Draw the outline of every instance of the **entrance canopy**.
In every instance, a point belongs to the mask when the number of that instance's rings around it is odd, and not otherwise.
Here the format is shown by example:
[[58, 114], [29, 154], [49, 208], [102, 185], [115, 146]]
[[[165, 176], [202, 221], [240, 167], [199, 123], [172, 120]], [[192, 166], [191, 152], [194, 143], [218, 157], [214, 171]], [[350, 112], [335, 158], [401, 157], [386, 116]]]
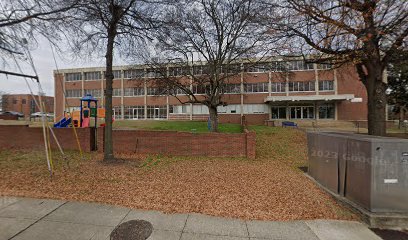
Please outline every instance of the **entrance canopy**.
[[314, 95], [294, 96], [269, 96], [264, 99], [265, 104], [266, 103], [279, 102], [286, 102], [307, 101], [336, 101], [351, 100], [355, 99], [354, 94], [340, 94], [338, 95]]

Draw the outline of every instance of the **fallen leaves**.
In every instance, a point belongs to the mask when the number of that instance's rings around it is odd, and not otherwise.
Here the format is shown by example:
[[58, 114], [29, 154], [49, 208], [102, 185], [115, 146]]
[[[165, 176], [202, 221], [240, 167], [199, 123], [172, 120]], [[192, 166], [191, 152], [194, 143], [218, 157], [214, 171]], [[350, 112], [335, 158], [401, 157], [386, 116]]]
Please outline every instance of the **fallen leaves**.
[[171, 213], [182, 213], [193, 212], [219, 216], [247, 219], [274, 220], [315, 219], [319, 218], [332, 219], [355, 219], [355, 216], [340, 206], [327, 194], [320, 189], [301, 172], [297, 167], [306, 165], [306, 145], [305, 134], [301, 131], [290, 129], [271, 128], [257, 130], [257, 160], [219, 158], [199, 158], [128, 155], [119, 157], [125, 160], [120, 164], [102, 164], [101, 156], [96, 154], [87, 155], [85, 160], [80, 159], [75, 151], [70, 153], [70, 167], [56, 159], [56, 168], [54, 177], [50, 180], [44, 160], [40, 153], [19, 151], [13, 152], [3, 151], [0, 155], [0, 195], [9, 195], [100, 202], [133, 208], [158, 210]]

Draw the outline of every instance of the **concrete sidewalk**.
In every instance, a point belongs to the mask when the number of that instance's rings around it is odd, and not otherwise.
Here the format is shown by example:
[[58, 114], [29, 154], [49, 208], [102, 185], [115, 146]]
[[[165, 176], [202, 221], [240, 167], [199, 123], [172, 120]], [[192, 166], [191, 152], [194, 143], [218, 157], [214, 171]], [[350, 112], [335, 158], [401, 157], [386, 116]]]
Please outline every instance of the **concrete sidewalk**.
[[94, 239], [109, 240], [109, 234], [120, 223], [134, 219], [142, 219], [151, 222], [154, 229], [152, 235], [147, 239], [152, 240], [240, 240], [254, 239], [321, 240], [374, 240], [381, 239], [364, 225], [358, 222], [323, 220], [282, 222], [262, 221], [247, 221], [208, 216], [200, 214], [166, 214], [155, 211], [141, 211], [107, 205], [81, 202], [71, 202], [54, 200], [8, 197], [0, 197], [0, 240], [6, 239], [21, 240], [37, 240]]

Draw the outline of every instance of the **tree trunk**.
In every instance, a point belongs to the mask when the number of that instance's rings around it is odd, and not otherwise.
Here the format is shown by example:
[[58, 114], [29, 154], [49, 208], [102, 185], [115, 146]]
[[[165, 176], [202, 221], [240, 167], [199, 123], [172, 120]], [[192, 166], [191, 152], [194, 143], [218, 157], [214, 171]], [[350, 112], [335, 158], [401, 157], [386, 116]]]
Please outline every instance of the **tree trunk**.
[[105, 119], [105, 127], [104, 132], [105, 136], [104, 141], [104, 161], [110, 161], [114, 160], [113, 148], [112, 129], [112, 98], [113, 88], [112, 86], [114, 77], [112, 67], [113, 69], [113, 55], [114, 41], [116, 34], [116, 30], [114, 29], [112, 30], [108, 31], [108, 40], [106, 54], [106, 71], [105, 75], [106, 79], [105, 100], [105, 112], [106, 110]]
[[212, 106], [208, 106], [210, 115], [211, 129], [212, 132], [218, 132], [218, 116], [217, 107]]
[[399, 127], [398, 127], [400, 130], [403, 126], [405, 118], [405, 110], [403, 106], [400, 106], [399, 109]]
[[386, 136], [386, 105], [387, 101], [386, 94], [387, 85], [383, 81], [382, 74], [370, 74], [369, 72], [366, 84], [367, 91], [368, 97], [368, 134], [378, 136]]

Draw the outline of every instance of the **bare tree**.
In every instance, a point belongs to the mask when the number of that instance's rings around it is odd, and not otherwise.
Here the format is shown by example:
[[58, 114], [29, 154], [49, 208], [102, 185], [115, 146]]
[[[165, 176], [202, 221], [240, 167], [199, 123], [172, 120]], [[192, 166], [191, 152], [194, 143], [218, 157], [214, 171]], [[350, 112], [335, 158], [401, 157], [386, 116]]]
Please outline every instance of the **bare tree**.
[[398, 52], [393, 55], [390, 61], [388, 68], [388, 86], [389, 90], [388, 97], [388, 102], [393, 108], [393, 113], [398, 114], [399, 126], [401, 128], [404, 122], [405, 118], [408, 113], [408, 50], [403, 50], [405, 51]]
[[[262, 9], [258, 2], [253, 0], [193, 0], [191, 1], [178, 1], [168, 8], [167, 12], [163, 19], [164, 24], [158, 30], [154, 36], [156, 40], [156, 54], [154, 59], [149, 62], [158, 76], [155, 83], [169, 90], [169, 94], [174, 96], [187, 95], [189, 98], [178, 98], [183, 103], [197, 103], [205, 105], [209, 109], [212, 131], [218, 131], [218, 117], [217, 106], [227, 105], [223, 99], [223, 95], [230, 79], [241, 71], [241, 58], [261, 59], [267, 52], [266, 45], [273, 41], [269, 35], [267, 39], [265, 33], [268, 29], [258, 25], [253, 21]], [[172, 66], [170, 74], [163, 72], [167, 66]], [[157, 55], [162, 60], [157, 61]]]
[[80, 5], [79, 0], [5, 0], [0, 2], [0, 58], [4, 64], [10, 61], [9, 57], [17, 55], [23, 57], [25, 49], [36, 44], [36, 36], [41, 35], [49, 39], [54, 39], [58, 37], [54, 32], [61, 27], [61, 22], [69, 22], [70, 15], [66, 14], [68, 11]]
[[338, 65], [349, 62], [353, 63], [360, 79], [366, 87], [368, 95], [368, 129], [370, 135], [385, 135], [386, 131], [385, 122], [387, 97], [386, 93], [387, 85], [384, 73], [392, 53], [401, 48], [407, 40], [408, 30], [408, 2], [397, 0], [366, 0], [362, 1], [338, 0], [325, 1], [321, 0], [289, 0], [281, 4], [280, 14], [287, 16], [284, 21], [278, 22], [270, 21], [269, 26], [273, 29], [287, 33], [288, 37], [293, 37], [302, 41], [293, 40], [293, 46], [298, 46], [298, 51], [313, 56], [320, 61], [327, 61]]
[[112, 69], [113, 65], [114, 49], [117, 49], [119, 53], [121, 49], [126, 49], [126, 51], [135, 51], [138, 46], [142, 45], [146, 36], [145, 31], [152, 27], [152, 20], [155, 15], [152, 11], [149, 1], [139, 0], [83, 0], [84, 7], [79, 8], [75, 20], [72, 24], [69, 34], [74, 34], [72, 47], [79, 57], [86, 52], [92, 55], [97, 54], [101, 52], [105, 52], [106, 66], [105, 77], [106, 81], [105, 98], [105, 105], [106, 115], [105, 119], [106, 125], [104, 131], [104, 160], [109, 161], [114, 160], [112, 136], [112, 96], [113, 90], [112, 85], [114, 77]]

